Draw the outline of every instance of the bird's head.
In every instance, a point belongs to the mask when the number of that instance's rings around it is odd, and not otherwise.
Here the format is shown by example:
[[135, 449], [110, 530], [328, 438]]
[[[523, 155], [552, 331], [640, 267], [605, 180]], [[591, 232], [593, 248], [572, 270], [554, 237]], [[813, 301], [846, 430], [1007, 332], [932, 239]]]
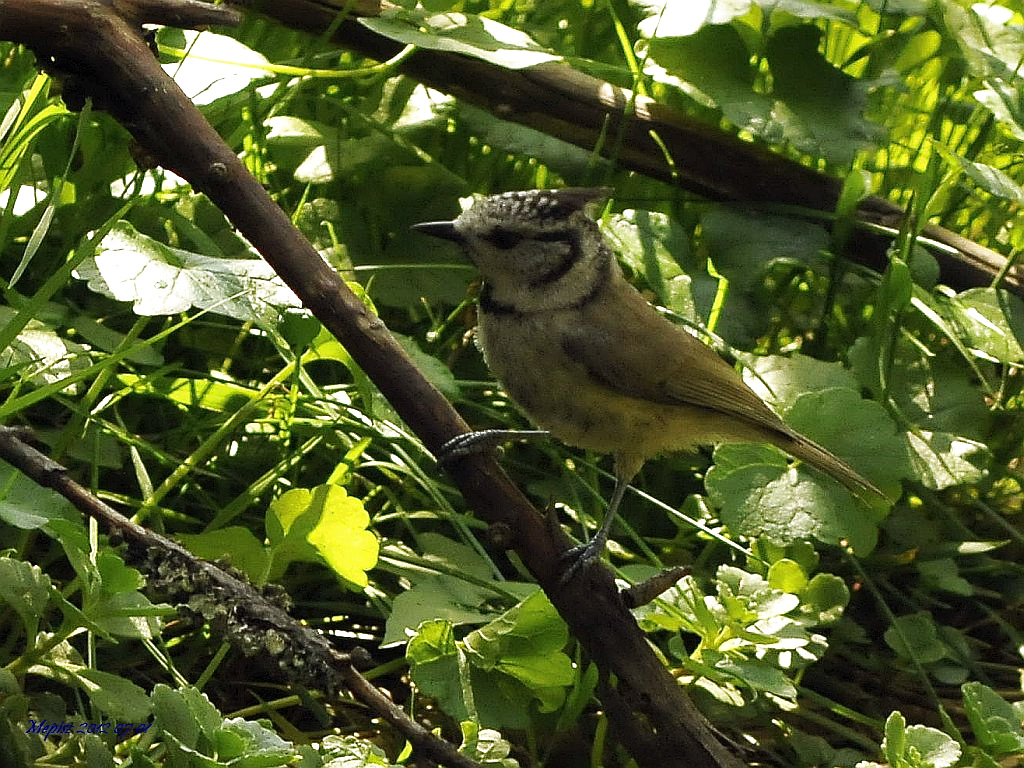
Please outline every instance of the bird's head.
[[609, 196], [610, 190], [603, 188], [566, 188], [553, 190], [533, 190], [509, 192], [482, 198], [454, 220], [416, 224], [412, 229], [460, 244], [480, 271], [494, 301], [521, 310], [569, 306], [592, 288], [597, 268], [612, 257], [594, 220], [587, 213], [587, 205]]

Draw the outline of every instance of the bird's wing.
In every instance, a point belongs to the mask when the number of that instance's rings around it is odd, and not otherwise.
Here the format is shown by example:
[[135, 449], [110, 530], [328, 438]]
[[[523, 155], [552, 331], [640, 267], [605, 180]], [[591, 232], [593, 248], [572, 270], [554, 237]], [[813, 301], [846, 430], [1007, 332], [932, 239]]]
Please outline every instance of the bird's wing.
[[708, 347], [679, 327], [662, 317], [639, 295], [620, 291], [609, 300], [591, 302], [580, 321], [562, 337], [563, 351], [584, 368], [591, 380], [618, 393], [669, 406], [689, 405], [730, 416], [755, 428], [760, 437], [833, 476], [859, 496], [885, 498], [885, 494], [851, 467], [824, 448], [789, 428], [742, 380], [737, 372]]
[[668, 405], [690, 405], [732, 415], [761, 426], [788, 432], [782, 422], [742, 380], [737, 372], [708, 347], [682, 329], [661, 316], [638, 294], [618, 293], [614, 301], [598, 302], [588, 306], [584, 321], [576, 325], [564, 335], [562, 346], [568, 356], [584, 367], [591, 379], [621, 394]]

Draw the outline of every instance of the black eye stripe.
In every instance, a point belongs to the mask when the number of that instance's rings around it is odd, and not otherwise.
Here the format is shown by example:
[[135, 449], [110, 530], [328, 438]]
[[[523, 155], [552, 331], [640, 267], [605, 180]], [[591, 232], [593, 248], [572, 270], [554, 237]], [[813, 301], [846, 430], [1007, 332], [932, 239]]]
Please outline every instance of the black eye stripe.
[[503, 250], [507, 250], [517, 246], [524, 240], [528, 239], [540, 242], [551, 242], [566, 241], [571, 245], [578, 239], [576, 234], [571, 228], [534, 232], [528, 235], [502, 226], [494, 226], [483, 238], [488, 242]]
[[498, 248], [504, 250], [508, 250], [517, 246], [525, 238], [522, 234], [503, 227], [496, 226], [483, 238], [488, 242]]
[[536, 233], [530, 238], [542, 242], [549, 242], [564, 241], [572, 243], [578, 240], [578, 233], [575, 229], [569, 228], [565, 228]]

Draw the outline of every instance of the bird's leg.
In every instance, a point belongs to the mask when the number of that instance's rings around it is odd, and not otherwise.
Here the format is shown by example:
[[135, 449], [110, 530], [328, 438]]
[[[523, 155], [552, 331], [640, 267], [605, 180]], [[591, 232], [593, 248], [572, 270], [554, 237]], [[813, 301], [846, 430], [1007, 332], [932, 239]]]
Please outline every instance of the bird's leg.
[[600, 557], [606, 546], [615, 517], [629, 483], [628, 479], [618, 478], [606, 512], [597, 533], [586, 543], [568, 550], [561, 556], [567, 566], [560, 579], [561, 584], [566, 584], [576, 577], [581, 571], [592, 562]]
[[[563, 585], [572, 580], [589, 564], [600, 557], [606, 546], [615, 517], [631, 478], [638, 466], [625, 477], [618, 477], [603, 520], [596, 534], [586, 543], [567, 550], [562, 557], [567, 566], [560, 580]], [[442, 466], [454, 460], [496, 447], [501, 443], [512, 439], [525, 440], [550, 437], [550, 432], [543, 430], [523, 430], [489, 429], [463, 433], [452, 438], [444, 443], [435, 454], [438, 464]]]
[[507, 440], [514, 439], [526, 440], [550, 436], [549, 432], [542, 430], [524, 430], [491, 429], [462, 433], [445, 442], [438, 450], [436, 454], [436, 461], [442, 466], [456, 459], [497, 447], [501, 443]]

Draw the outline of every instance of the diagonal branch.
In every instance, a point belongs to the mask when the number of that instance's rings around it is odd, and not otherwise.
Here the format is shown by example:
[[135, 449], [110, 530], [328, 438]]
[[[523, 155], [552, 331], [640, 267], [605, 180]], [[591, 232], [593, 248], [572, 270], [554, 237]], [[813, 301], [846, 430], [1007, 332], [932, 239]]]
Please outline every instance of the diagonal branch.
[[[700, 194], [710, 199], [751, 204], [783, 204], [832, 214], [836, 209], [843, 182], [769, 150], [768, 146], [743, 140], [664, 104], [578, 71], [559, 61], [513, 70], [483, 60], [443, 51], [420, 49], [402, 59], [399, 70], [426, 85], [488, 110], [500, 118], [525, 125], [590, 151], [598, 151], [619, 166]], [[235, 4], [255, 9], [293, 28], [320, 35], [332, 28], [334, 42], [382, 62], [400, 53], [403, 45], [372, 31], [347, 15], [338, 25], [339, 9], [315, 0], [234, 0]], [[989, 285], [1006, 270], [1001, 279], [1006, 286], [1024, 295], [1024, 266], [1009, 266], [1001, 254], [935, 224], [926, 224], [921, 233], [921, 243], [929, 246], [941, 268], [943, 281], [958, 289]], [[878, 196], [863, 199], [856, 214], [861, 225], [854, 232], [843, 256], [879, 271], [887, 265], [887, 252], [907, 213], [899, 206]]]
[[348, 655], [335, 649], [323, 636], [292, 618], [278, 600], [218, 566], [196, 558], [177, 543], [132, 522], [70, 478], [63, 467], [27, 444], [32, 435], [18, 428], [0, 427], [0, 457], [38, 484], [62, 495], [78, 510], [101, 521], [111, 536], [124, 540], [134, 562], [145, 563], [147, 586], [166, 600], [187, 605], [187, 611], [198, 614], [221, 629], [225, 638], [248, 656], [259, 655], [264, 662], [274, 663], [287, 680], [334, 695], [343, 687], [397, 729], [424, 755], [456, 768], [479, 768], [479, 764], [458, 752], [450, 743], [438, 738], [396, 706], [359, 672], [354, 664], [367, 655], [360, 648]]
[[[0, 0], [0, 36], [26, 44], [38, 53], [47, 67], [73, 76], [75, 91], [111, 112], [157, 162], [191, 182], [193, 188], [208, 195], [352, 356], [431, 451], [468, 428], [440, 393], [426, 381], [388, 331], [320, 257], [154, 59], [138, 29], [141, 4], [132, 0], [77, 0]], [[469, 456], [454, 463], [453, 475], [466, 500], [482, 518], [513, 532], [514, 548], [609, 682], [602, 687], [614, 732], [641, 766], [737, 767], [742, 765], [715, 737], [703, 717], [651, 649], [636, 622], [623, 603], [607, 568], [595, 568], [564, 586], [559, 586], [559, 557], [569, 543], [556, 527], [549, 527], [490, 456]], [[178, 5], [178, 0], [147, 0], [145, 7]], [[118, 15], [118, 9], [128, 8], [130, 22]]]

